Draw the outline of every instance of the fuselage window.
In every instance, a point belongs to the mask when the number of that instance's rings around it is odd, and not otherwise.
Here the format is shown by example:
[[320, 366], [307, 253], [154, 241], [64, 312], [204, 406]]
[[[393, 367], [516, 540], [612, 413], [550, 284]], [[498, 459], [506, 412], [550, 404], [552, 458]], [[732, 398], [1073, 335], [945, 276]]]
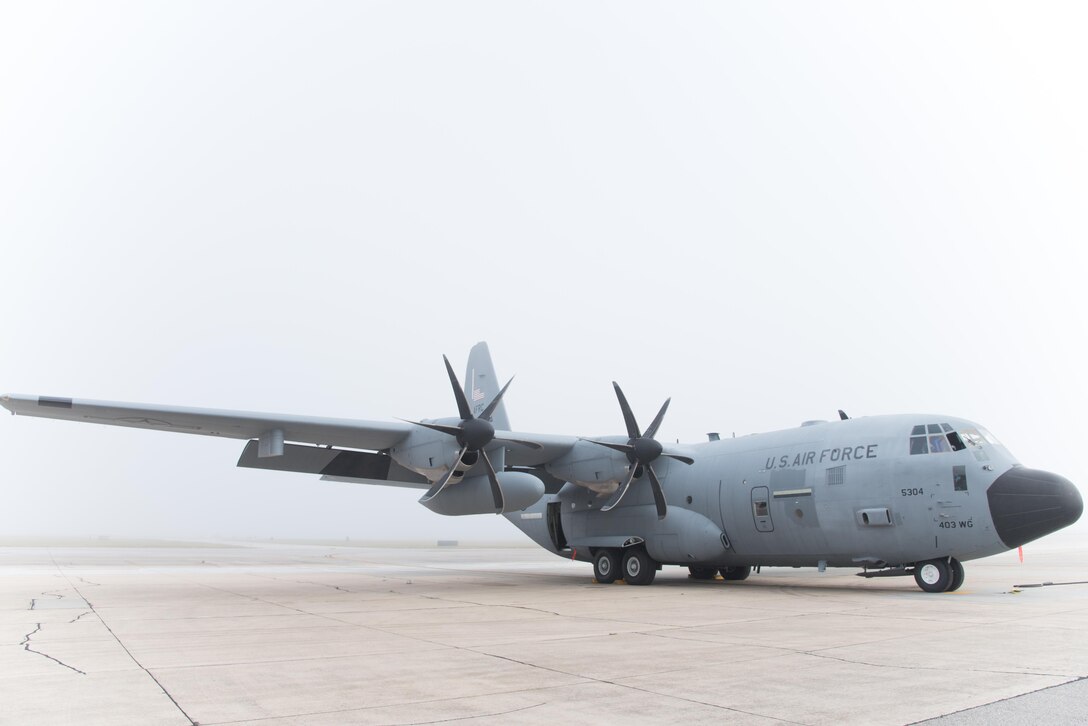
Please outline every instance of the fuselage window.
[[966, 466], [954, 466], [953, 469], [954, 491], [967, 491], [967, 485]]

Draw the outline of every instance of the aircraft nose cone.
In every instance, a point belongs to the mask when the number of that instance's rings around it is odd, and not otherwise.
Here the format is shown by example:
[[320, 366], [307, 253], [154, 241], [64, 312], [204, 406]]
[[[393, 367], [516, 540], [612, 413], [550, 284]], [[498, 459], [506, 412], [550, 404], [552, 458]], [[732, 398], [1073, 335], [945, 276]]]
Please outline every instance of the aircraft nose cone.
[[1083, 510], [1083, 500], [1077, 488], [1066, 478], [1044, 471], [1015, 467], [998, 477], [987, 490], [988, 503], [997, 533], [1006, 546], [1014, 548], [1074, 523], [1079, 519]]

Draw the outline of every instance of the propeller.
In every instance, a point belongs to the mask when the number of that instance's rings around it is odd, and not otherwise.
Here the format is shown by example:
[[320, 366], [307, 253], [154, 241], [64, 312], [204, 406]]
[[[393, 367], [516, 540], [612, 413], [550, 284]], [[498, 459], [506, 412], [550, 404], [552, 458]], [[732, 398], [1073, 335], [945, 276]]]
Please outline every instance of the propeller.
[[427, 491], [420, 501], [425, 502], [437, 496], [455, 480], [459, 481], [466, 471], [482, 459], [490, 483], [496, 514], [504, 510], [504, 497], [495, 469], [484, 448], [496, 440], [509, 442], [537, 449], [542, 448], [537, 443], [495, 436], [495, 430], [491, 419], [513, 379], [509, 380], [479, 416], [474, 416], [464, 391], [447, 357], [442, 356], [456, 400], [461, 421], [458, 425], [451, 425], [412, 421], [410, 423], [455, 437], [461, 448], [453, 465], [447, 473]]
[[612, 382], [624, 417], [629, 439], [626, 444], [589, 440], [592, 443], [624, 453], [631, 464], [631, 473], [625, 482], [620, 486], [601, 510], [609, 511], [620, 503], [635, 479], [641, 478], [644, 473], [648, 475], [659, 519], [663, 519], [667, 511], [666, 502], [659, 478], [650, 463], [662, 456], [690, 465], [695, 462], [691, 457], [665, 452], [661, 444], [654, 439], [670, 403], [672, 398], [666, 400], [646, 431], [641, 433], [630, 406], [618, 383]]

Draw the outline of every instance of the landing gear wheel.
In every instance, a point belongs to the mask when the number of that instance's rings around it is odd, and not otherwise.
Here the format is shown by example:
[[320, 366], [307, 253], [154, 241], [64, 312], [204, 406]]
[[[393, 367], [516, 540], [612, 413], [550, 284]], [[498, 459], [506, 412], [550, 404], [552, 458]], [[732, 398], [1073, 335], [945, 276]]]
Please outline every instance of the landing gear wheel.
[[689, 577], [693, 579], [702, 580], [712, 580], [716, 578], [717, 572], [714, 568], [710, 567], [689, 566]]
[[951, 582], [946, 591], [951, 592], [958, 590], [963, 584], [965, 577], [965, 571], [963, 565], [957, 560], [953, 558], [948, 561], [951, 568]]
[[622, 565], [622, 575], [626, 583], [630, 585], [648, 585], [652, 583], [656, 575], [656, 564], [643, 549], [636, 547], [627, 550], [623, 556]]
[[722, 567], [719, 571], [724, 580], [729, 581], [742, 581], [748, 578], [752, 570], [751, 566], [734, 566], [732, 567]]
[[619, 575], [619, 558], [615, 550], [608, 549], [604, 549], [597, 552], [594, 559], [594, 575], [597, 582], [601, 584], [609, 584], [614, 582]]
[[934, 593], [947, 591], [952, 583], [952, 570], [946, 559], [936, 559], [917, 563], [914, 570], [914, 577], [918, 586], [924, 591]]

